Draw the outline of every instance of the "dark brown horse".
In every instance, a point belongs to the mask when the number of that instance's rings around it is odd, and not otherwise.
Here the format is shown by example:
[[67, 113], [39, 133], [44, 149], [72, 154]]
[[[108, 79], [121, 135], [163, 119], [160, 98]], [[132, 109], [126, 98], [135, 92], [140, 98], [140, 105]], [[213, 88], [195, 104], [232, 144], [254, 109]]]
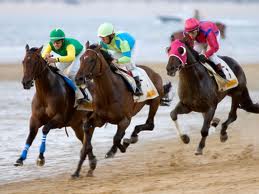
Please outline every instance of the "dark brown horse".
[[23, 77], [22, 82], [24, 89], [30, 89], [33, 85], [33, 81], [35, 81], [36, 91], [32, 101], [32, 113], [30, 119], [29, 134], [27, 138], [25, 147], [21, 155], [14, 165], [19, 166], [23, 165], [23, 161], [26, 159], [28, 150], [34, 140], [39, 128], [43, 125], [42, 132], [43, 132], [42, 141], [40, 148], [40, 153], [37, 162], [38, 165], [44, 165], [45, 161], [44, 154], [46, 137], [50, 130], [56, 128], [60, 128], [68, 126], [72, 127], [78, 139], [83, 143], [83, 124], [88, 116], [92, 114], [92, 112], [78, 111], [74, 108], [75, 97], [73, 89], [68, 86], [67, 85], [61, 76], [54, 72], [44, 59], [41, 56], [41, 52], [42, 48], [31, 48], [30, 50], [28, 45], [26, 45], [26, 54], [23, 61]]
[[[142, 131], [152, 131], [154, 128], [154, 118], [163, 96], [169, 92], [171, 83], [167, 84], [163, 86], [162, 79], [160, 75], [156, 73], [151, 69], [145, 66], [141, 66], [146, 72], [155, 86], [159, 94], [159, 96], [153, 99], [148, 100], [144, 102], [135, 103], [133, 99], [133, 94], [128, 88], [121, 76], [113, 72], [110, 67], [111, 61], [114, 59], [105, 51], [101, 50], [99, 45], [90, 45], [88, 41], [86, 44], [86, 51], [81, 57], [81, 61], [80, 68], [76, 76], [76, 84], [82, 84], [85, 79], [93, 79], [95, 86], [95, 107], [93, 119], [90, 118], [84, 127], [85, 136], [86, 141], [85, 141], [82, 149], [79, 163], [76, 172], [72, 175], [78, 177], [79, 175], [81, 167], [86, 156], [92, 148], [91, 141], [91, 136], [95, 127], [100, 127], [105, 123], [117, 124], [117, 131], [113, 140], [113, 145], [106, 155], [106, 158], [113, 157], [117, 151], [117, 147], [123, 154], [130, 143], [136, 143], [138, 139], [138, 133]], [[145, 124], [135, 126], [135, 128], [130, 139], [124, 139], [123, 145], [121, 142], [126, 130], [130, 124], [131, 118], [135, 115], [142, 109], [144, 105], [149, 105], [149, 113]], [[97, 119], [100, 123], [95, 123]]]
[[[226, 25], [220, 22], [216, 22], [215, 24], [216, 24], [220, 32], [220, 35], [222, 39], [225, 39], [226, 37]], [[184, 37], [184, 33], [181, 29], [180, 31], [177, 31], [173, 33], [172, 34], [170, 38], [171, 42], [172, 41], [176, 39], [183, 39]]]
[[[228, 137], [226, 130], [227, 130], [229, 124], [233, 122], [237, 119], [237, 107], [253, 113], [259, 113], [259, 105], [252, 102], [246, 84], [246, 77], [240, 65], [232, 58], [225, 56], [220, 57], [228, 64], [235, 74], [239, 82], [238, 86], [224, 92], [219, 92], [215, 80], [210, 76], [205, 68], [198, 60], [198, 53], [188, 46], [186, 42], [182, 41], [182, 46], [179, 46], [179, 42], [177, 40], [172, 42], [169, 51], [176, 53], [171, 53], [166, 67], [168, 75], [173, 76], [179, 69], [179, 78], [178, 93], [180, 100], [170, 115], [173, 121], [175, 121], [176, 127], [181, 135], [182, 133], [177, 122], [177, 118], [178, 114], [187, 114], [193, 111], [202, 113], [204, 118], [201, 134], [202, 137], [196, 152], [197, 155], [202, 153], [208, 133], [211, 122], [218, 104], [224, 97], [229, 96], [232, 98], [232, 103], [230, 112], [227, 120], [222, 123], [220, 138], [222, 142], [226, 141]], [[182, 56], [184, 60], [186, 56], [188, 61], [180, 61]]]

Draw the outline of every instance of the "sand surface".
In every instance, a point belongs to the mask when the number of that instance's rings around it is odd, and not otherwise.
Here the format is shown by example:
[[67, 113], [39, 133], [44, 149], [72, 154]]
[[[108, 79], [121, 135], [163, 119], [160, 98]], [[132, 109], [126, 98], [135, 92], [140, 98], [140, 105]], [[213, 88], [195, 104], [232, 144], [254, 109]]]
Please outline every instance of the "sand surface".
[[[215, 193], [233, 193], [259, 194], [259, 115], [247, 113], [238, 109], [238, 119], [228, 129], [229, 138], [227, 142], [221, 143], [219, 139], [219, 129], [208, 137], [206, 147], [202, 156], [195, 156], [194, 153], [200, 139], [200, 128], [195, 129], [190, 135], [192, 141], [187, 146], [178, 139], [171, 139], [167, 138], [159, 139], [153, 139], [149, 141], [141, 142], [129, 148], [126, 154], [118, 153], [115, 158], [111, 159], [97, 166], [94, 177], [86, 177], [86, 173], [88, 169], [88, 162], [86, 161], [83, 167], [80, 178], [76, 180], [72, 180], [70, 176], [73, 172], [69, 171], [58, 175], [53, 175], [49, 172], [50, 177], [38, 177], [37, 179], [0, 185], [0, 193], [22, 193], [27, 194], [42, 193], [57, 193], [122, 194], [127, 193], [131, 194], [140, 193], [156, 194], [187, 193], [204, 193], [208, 194]], [[1, 81], [8, 80], [19, 80], [22, 76], [22, 70], [21, 65], [0, 65], [0, 77]], [[249, 90], [259, 92], [258, 76], [259, 78], [259, 65], [245, 65], [244, 69], [247, 76]], [[166, 76], [165, 65], [148, 65], [152, 68], [174, 83], [177, 78], [170, 78]], [[222, 120], [226, 119], [229, 110], [224, 110], [219, 116]], [[259, 97], [255, 95], [253, 100], [259, 102]], [[176, 133], [173, 124], [172, 126], [172, 133]], [[104, 160], [102, 156], [96, 156], [100, 160]], [[156, 125], [159, 131], [159, 121]]]

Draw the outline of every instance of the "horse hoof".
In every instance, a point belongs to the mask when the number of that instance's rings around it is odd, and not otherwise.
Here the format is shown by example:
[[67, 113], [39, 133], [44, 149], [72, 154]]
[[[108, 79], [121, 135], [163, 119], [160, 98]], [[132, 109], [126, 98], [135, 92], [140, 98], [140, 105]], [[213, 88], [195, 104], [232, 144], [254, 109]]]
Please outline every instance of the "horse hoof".
[[19, 159], [14, 163], [14, 166], [23, 166], [23, 160]]
[[131, 143], [131, 139], [127, 138], [124, 138], [123, 140], [123, 144], [126, 145], [132, 144]]
[[94, 175], [93, 174], [93, 170], [89, 170], [87, 174], [87, 177], [93, 177]]
[[211, 126], [215, 127], [215, 129], [218, 125], [220, 121], [220, 119], [218, 118], [213, 118], [212, 123], [211, 121]]
[[75, 173], [71, 175], [71, 179], [72, 178], [74, 179], [79, 178], [79, 173], [75, 172]]
[[184, 134], [185, 135], [181, 135], [181, 140], [186, 144], [188, 144], [190, 141], [190, 139], [188, 135]]
[[228, 135], [226, 133], [225, 135], [221, 135], [220, 138], [220, 139], [222, 143], [227, 141], [228, 137]]
[[91, 160], [89, 160], [89, 166], [92, 171], [96, 168], [97, 164], [97, 160], [96, 157]]
[[138, 136], [131, 136], [130, 142], [132, 143], [130, 144], [134, 144], [138, 142]]
[[202, 149], [198, 148], [195, 153], [195, 155], [202, 155], [203, 153]]
[[111, 158], [113, 158], [115, 155], [115, 153], [111, 151], [109, 151], [105, 156], [106, 159]]
[[43, 159], [38, 158], [36, 163], [38, 167], [39, 166], [44, 166], [45, 162], [45, 161], [44, 157]]

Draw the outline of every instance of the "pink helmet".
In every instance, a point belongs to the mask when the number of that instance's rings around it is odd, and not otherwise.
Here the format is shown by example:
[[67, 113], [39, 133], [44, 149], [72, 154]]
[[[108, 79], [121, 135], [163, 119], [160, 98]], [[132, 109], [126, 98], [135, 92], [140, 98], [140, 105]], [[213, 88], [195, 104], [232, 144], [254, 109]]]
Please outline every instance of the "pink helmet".
[[186, 20], [185, 23], [185, 32], [190, 32], [199, 28], [199, 21], [195, 18], [190, 18]]

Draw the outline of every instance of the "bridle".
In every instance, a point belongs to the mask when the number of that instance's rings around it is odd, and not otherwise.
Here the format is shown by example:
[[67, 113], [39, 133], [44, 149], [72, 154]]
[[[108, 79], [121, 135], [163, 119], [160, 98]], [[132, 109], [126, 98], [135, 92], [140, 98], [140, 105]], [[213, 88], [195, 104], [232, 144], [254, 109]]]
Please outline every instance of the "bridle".
[[[95, 64], [93, 65], [92, 66], [89, 72], [90, 72], [89, 75], [91, 77], [97, 77], [101, 76], [104, 72], [102, 71], [103, 69], [102, 59], [101, 58], [100, 53], [99, 53], [93, 49], [88, 49], [90, 48], [86, 49], [86, 53], [88, 51], [94, 52], [96, 56]], [[98, 61], [99, 59], [100, 64], [100, 68], [98, 69], [100, 69], [98, 73], [94, 75], [93, 72], [97, 65]]]
[[[45, 59], [44, 59], [38, 54], [35, 55], [41, 60], [44, 60], [45, 63], [46, 63], [43, 69], [38, 73], [34, 76], [32, 80], [36, 80], [39, 76], [40, 78], [40, 76], [48, 67], [48, 65], [46, 61], [45, 62]], [[33, 54], [36, 54], [32, 52], [30, 52]]]

